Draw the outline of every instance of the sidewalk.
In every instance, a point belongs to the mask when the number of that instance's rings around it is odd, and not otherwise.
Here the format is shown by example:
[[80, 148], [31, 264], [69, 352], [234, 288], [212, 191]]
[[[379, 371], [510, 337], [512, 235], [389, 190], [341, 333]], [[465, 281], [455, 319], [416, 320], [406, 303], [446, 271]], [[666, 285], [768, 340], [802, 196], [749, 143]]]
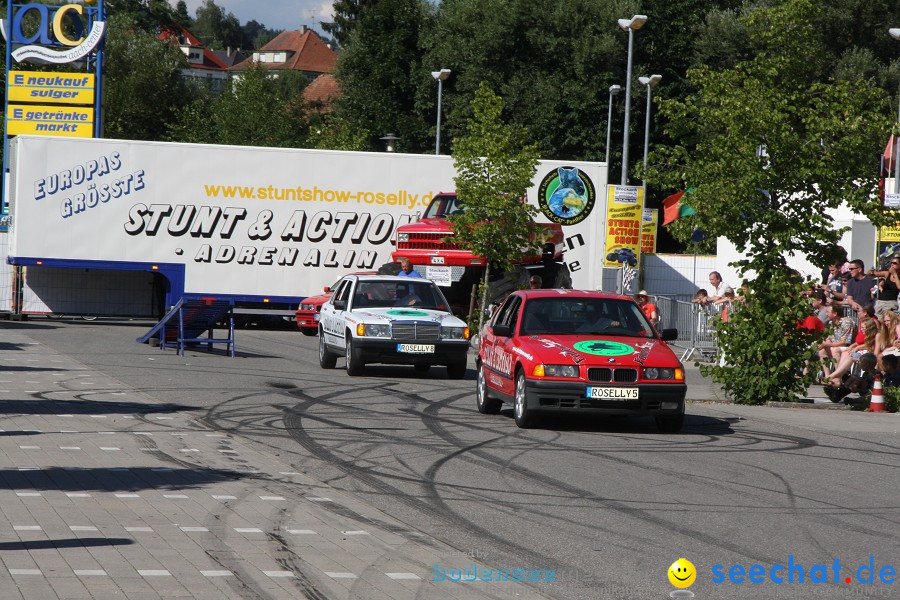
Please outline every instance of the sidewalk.
[[6, 598], [40, 599], [185, 597], [220, 600], [224, 598], [432, 599], [493, 597], [544, 598], [535, 588], [513, 582], [467, 584], [432, 580], [436, 563], [448, 574], [478, 562], [462, 551], [412, 530], [390, 516], [295, 471], [272, 454], [240, 438], [204, 427], [191, 407], [160, 404], [150, 396], [30, 340], [26, 331], [0, 323], [0, 476], [0, 585]]
[[[711, 378], [703, 376], [700, 372], [700, 368], [694, 365], [693, 361], [688, 361], [685, 365], [685, 374], [688, 390], [686, 398], [688, 402], [716, 402], [729, 403], [733, 402], [727, 396], [719, 384], [713, 382]], [[773, 403], [769, 405], [790, 408], [812, 408], [836, 410], [851, 410], [848, 405], [832, 403], [827, 397], [821, 384], [808, 387], [805, 398], [813, 401], [808, 403]]]

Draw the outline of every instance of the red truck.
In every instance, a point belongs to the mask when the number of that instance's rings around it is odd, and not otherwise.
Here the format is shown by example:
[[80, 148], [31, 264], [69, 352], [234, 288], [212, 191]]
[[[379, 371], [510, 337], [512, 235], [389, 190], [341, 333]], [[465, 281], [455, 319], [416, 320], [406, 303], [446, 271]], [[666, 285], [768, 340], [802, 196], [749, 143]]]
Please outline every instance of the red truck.
[[[447, 238], [453, 237], [453, 227], [447, 216], [465, 212], [465, 206], [458, 198], [457, 193], [441, 193], [434, 196], [419, 221], [398, 227], [392, 259], [395, 265], [406, 257], [424, 277], [428, 274], [428, 267], [449, 267], [452, 284], [444, 291], [451, 303], [458, 307], [467, 305], [472, 285], [482, 278], [487, 260], [453, 244]], [[491, 301], [497, 301], [518, 287], [527, 287], [529, 274], [537, 274], [542, 276], [544, 288], [571, 287], [571, 278], [567, 267], [562, 262], [565, 244], [562, 226], [556, 223], [536, 224], [531, 238], [540, 250], [533, 254], [522, 257], [520, 263], [523, 268], [518, 269], [515, 274], [502, 277], [491, 277], [492, 282], [501, 279], [512, 284], [495, 286], [497, 290], [491, 290]]]

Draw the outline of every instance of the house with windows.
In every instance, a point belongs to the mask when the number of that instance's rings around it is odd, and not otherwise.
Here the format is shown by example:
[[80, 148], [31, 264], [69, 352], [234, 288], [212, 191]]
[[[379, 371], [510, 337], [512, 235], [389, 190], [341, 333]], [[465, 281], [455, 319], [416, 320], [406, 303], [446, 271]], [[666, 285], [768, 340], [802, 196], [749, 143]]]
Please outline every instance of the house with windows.
[[322, 74], [334, 72], [337, 55], [315, 32], [303, 26], [300, 30], [283, 31], [257, 51], [247, 60], [230, 68], [231, 72], [236, 74], [248, 68], [254, 63], [258, 63], [276, 74], [280, 71], [301, 71], [311, 83]]
[[171, 42], [178, 45], [187, 58], [188, 66], [181, 71], [186, 79], [206, 83], [215, 95], [225, 90], [229, 77], [228, 65], [213, 52], [202, 44], [199, 39], [186, 29], [173, 25], [162, 30], [159, 36], [161, 40]]

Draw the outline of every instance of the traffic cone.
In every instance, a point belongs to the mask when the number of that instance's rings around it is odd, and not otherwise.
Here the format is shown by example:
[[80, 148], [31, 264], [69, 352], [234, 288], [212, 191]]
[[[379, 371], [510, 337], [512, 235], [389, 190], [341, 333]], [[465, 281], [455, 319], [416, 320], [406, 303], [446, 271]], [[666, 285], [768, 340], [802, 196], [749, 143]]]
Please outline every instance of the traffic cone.
[[882, 390], [881, 375], [876, 373], [869, 407], [868, 412], [885, 412], [885, 407], [883, 394]]

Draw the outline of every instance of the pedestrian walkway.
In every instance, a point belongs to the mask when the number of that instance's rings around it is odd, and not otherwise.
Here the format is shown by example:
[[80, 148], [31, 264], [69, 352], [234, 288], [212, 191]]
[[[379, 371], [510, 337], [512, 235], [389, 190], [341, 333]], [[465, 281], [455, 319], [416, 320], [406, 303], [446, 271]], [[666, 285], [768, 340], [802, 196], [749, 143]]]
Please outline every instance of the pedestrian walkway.
[[[685, 366], [685, 373], [688, 389], [686, 400], [690, 402], [721, 402], [728, 403], [732, 400], [727, 396], [720, 385], [712, 381], [711, 377], [704, 377], [701, 373], [699, 367], [695, 366], [693, 362], [687, 362]], [[817, 384], [809, 387], [803, 397], [805, 404], [797, 404], [797, 407], [810, 407], [847, 410], [851, 408], [843, 404], [836, 404], [830, 401], [825, 394], [822, 386]]]
[[[157, 403], [152, 397], [30, 340], [25, 332], [0, 324], [0, 585], [4, 598], [48, 599], [57, 598], [275, 598], [349, 599], [545, 598], [536, 589], [515, 581], [458, 583], [449, 580], [476, 562], [465, 553], [411, 529], [395, 519], [286, 465], [273, 454], [226, 431], [215, 431], [203, 425], [201, 412], [190, 407]], [[445, 581], [433, 581], [438, 564]]]

